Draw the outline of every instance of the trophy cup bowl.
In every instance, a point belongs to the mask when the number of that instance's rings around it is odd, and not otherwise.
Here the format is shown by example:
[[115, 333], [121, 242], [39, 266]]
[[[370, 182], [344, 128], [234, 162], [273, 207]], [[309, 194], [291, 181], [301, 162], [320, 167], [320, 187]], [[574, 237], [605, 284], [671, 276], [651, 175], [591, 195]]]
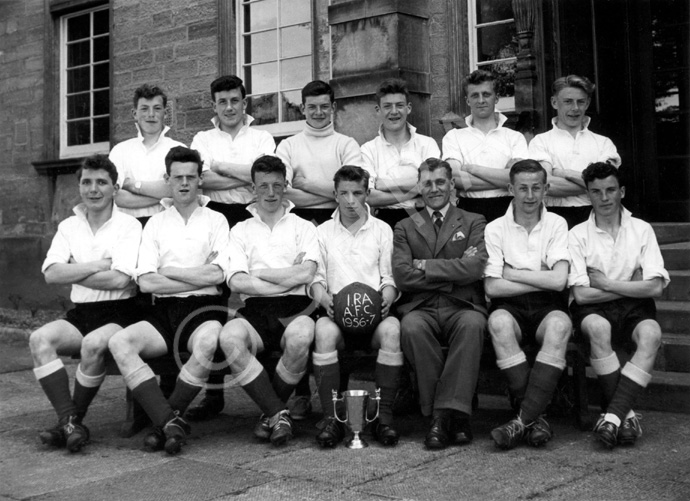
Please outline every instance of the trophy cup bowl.
[[[353, 438], [345, 445], [351, 449], [361, 449], [369, 446], [366, 442], [360, 438], [360, 434], [367, 424], [377, 419], [379, 414], [380, 394], [380, 389], [376, 389], [375, 396], [371, 399], [376, 401], [377, 405], [376, 415], [371, 419], [369, 419], [367, 413], [370, 396], [369, 392], [362, 390], [351, 390], [342, 392], [342, 398], [338, 399], [338, 394], [336, 390], [332, 390], [333, 402], [335, 417], [338, 421], [346, 425], [353, 433]], [[336, 406], [338, 400], [344, 403], [346, 412], [345, 419], [339, 419]]]

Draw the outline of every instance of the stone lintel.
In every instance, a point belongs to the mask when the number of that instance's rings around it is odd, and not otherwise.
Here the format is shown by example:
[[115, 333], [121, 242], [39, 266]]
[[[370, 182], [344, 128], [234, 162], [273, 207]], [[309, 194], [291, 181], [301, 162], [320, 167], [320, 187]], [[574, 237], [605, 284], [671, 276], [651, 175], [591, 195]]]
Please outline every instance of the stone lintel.
[[330, 25], [339, 24], [367, 18], [396, 13], [400, 13], [427, 19], [429, 18], [429, 9], [428, 2], [416, 0], [355, 0], [328, 6], [328, 20]]
[[36, 161], [32, 162], [32, 164], [39, 175], [54, 176], [65, 174], [71, 174], [76, 173], [80, 166], [83, 159], [81, 156], [76, 158]]
[[407, 82], [408, 89], [411, 93], [416, 94], [430, 95], [431, 91], [428, 73], [401, 69], [388, 69], [353, 75], [337, 77], [330, 80], [330, 84], [335, 92], [336, 98], [350, 98], [360, 96], [371, 96], [375, 93], [377, 84], [385, 80], [391, 78], [401, 78]]

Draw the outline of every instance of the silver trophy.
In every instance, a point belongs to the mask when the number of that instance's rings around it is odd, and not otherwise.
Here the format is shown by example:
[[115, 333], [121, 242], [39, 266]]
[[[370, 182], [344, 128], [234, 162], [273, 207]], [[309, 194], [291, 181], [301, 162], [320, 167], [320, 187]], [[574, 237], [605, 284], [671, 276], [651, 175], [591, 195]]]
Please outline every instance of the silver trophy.
[[[336, 390], [332, 390], [332, 394], [335, 417], [338, 421], [348, 426], [353, 433], [353, 438], [348, 442], [346, 446], [351, 449], [362, 449], [369, 445], [361, 439], [359, 435], [367, 424], [377, 419], [379, 415], [380, 395], [380, 389], [376, 389], [374, 398], [372, 399], [376, 401], [376, 414], [374, 418], [368, 419], [368, 404], [370, 397], [368, 392], [364, 390], [350, 390], [342, 393], [342, 398], [338, 399], [338, 394]], [[336, 405], [339, 400], [345, 403], [346, 415], [344, 420], [338, 417]]]

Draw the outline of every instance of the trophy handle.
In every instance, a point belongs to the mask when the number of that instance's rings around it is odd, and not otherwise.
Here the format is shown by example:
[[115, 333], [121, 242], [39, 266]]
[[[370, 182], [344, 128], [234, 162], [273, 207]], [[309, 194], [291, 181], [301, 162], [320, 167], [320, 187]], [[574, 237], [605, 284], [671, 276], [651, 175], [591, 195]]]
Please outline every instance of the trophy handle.
[[371, 400], [375, 400], [377, 405], [377, 408], [375, 417], [371, 419], [369, 419], [367, 415], [365, 415], [365, 419], [367, 423], [370, 423], [374, 421], [379, 417], [380, 403], [380, 388], [379, 388], [375, 390], [375, 397]]
[[336, 406], [337, 402], [343, 402], [344, 398], [338, 398], [338, 393], [336, 390], [332, 390], [332, 399], [334, 411], [334, 416], [336, 420], [344, 424], [348, 422], [347, 409], [346, 410], [346, 418], [343, 420], [338, 417], [337, 407]]

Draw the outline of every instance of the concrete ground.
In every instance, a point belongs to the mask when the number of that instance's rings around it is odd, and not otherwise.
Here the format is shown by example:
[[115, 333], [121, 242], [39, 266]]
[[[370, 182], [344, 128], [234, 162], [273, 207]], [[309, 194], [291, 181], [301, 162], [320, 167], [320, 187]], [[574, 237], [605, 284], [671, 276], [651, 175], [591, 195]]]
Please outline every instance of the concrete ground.
[[[297, 437], [282, 449], [254, 441], [252, 431], [259, 411], [240, 389], [226, 389], [226, 409], [219, 418], [197, 425], [180, 456], [144, 452], [142, 445], [143, 433], [129, 439], [118, 438], [119, 425], [124, 413], [124, 385], [121, 377], [108, 377], [84, 422], [90, 427], [93, 442], [78, 454], [47, 448], [38, 441], [38, 431], [55, 423], [55, 414], [34, 378], [28, 349], [22, 341], [0, 342], [0, 500], [232, 500], [418, 500], [471, 499], [618, 499], [690, 500], [690, 420], [687, 414], [645, 411], [643, 418], [644, 435], [634, 448], [601, 449], [590, 433], [577, 430], [569, 418], [552, 419], [556, 437], [541, 450], [523, 446], [507, 452], [497, 451], [488, 435], [493, 427], [512, 418], [505, 398], [480, 395], [480, 407], [474, 418], [474, 443], [437, 452], [426, 451], [422, 443], [426, 430], [420, 415], [398, 418], [402, 439], [396, 448], [384, 448], [369, 439], [370, 448], [352, 451], [342, 446], [332, 450], [319, 449], [314, 440], [316, 416], [297, 425]], [[68, 360], [69, 373], [72, 377], [77, 366]]]

